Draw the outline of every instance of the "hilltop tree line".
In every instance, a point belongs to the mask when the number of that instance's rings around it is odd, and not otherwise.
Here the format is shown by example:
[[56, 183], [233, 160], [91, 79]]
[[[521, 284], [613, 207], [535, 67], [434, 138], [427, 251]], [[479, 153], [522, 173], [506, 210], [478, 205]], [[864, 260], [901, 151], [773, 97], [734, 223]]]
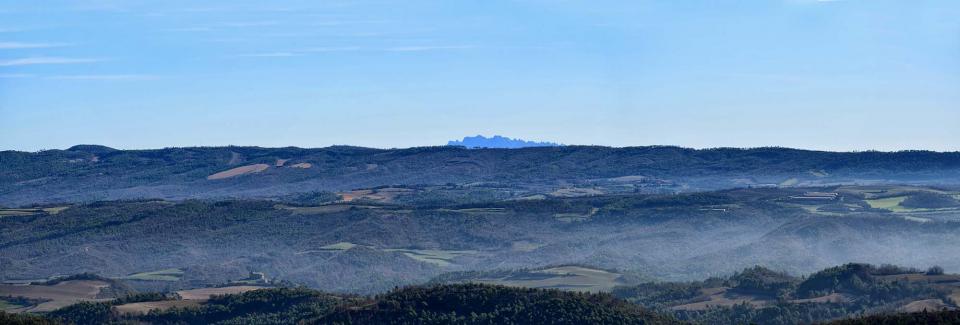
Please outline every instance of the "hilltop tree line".
[[[892, 311], [905, 302], [929, 299], [940, 299], [950, 302], [949, 291], [925, 284], [898, 279], [884, 279], [880, 276], [916, 274], [942, 274], [942, 268], [935, 266], [926, 271], [889, 265], [878, 266], [852, 263], [823, 270], [804, 277], [797, 277], [758, 266], [737, 273], [729, 277], [713, 278], [702, 281], [674, 283], [651, 283], [614, 288], [613, 295], [660, 312], [674, 314], [679, 320], [711, 324], [790, 324], [823, 322], [868, 313]], [[713, 306], [704, 310], [689, 310], [673, 311], [669, 307], [688, 303], [701, 294], [701, 289], [727, 287], [736, 292], [775, 298], [774, 304], [760, 307], [741, 304], [730, 307]], [[808, 302], [797, 303], [791, 300], [826, 296], [837, 293], [851, 298], [847, 301], [814, 303]]]
[[284, 324], [296, 323], [317, 324], [641, 324], [671, 324], [678, 323], [672, 317], [655, 314], [607, 294], [572, 293], [555, 290], [529, 289], [477, 284], [458, 284], [400, 288], [385, 294], [369, 297], [332, 295], [304, 288], [282, 288], [258, 290], [235, 295], [216, 296], [200, 307], [174, 308], [163, 311], [152, 311], [144, 315], [120, 315], [111, 309], [119, 302], [85, 302], [66, 307], [46, 315], [15, 315], [0, 313], [0, 323], [23, 324], [112, 324], [135, 323], [168, 324]]

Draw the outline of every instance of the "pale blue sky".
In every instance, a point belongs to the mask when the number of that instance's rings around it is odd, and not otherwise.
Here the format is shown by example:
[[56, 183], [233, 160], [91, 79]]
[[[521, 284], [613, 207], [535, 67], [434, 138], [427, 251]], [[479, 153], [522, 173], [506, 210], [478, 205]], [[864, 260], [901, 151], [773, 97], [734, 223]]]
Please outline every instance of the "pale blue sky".
[[565, 143], [622, 146], [663, 144], [696, 147], [783, 146], [825, 150], [905, 149], [960, 150], [960, 1], [816, 0], [562, 1], [533, 0], [419, 1], [106, 1], [0, 1], [0, 149], [30, 150], [64, 148], [83, 142], [122, 148], [152, 148], [172, 146], [246, 145], [319, 147], [337, 144], [383, 147], [435, 145], [468, 135], [492, 134]]

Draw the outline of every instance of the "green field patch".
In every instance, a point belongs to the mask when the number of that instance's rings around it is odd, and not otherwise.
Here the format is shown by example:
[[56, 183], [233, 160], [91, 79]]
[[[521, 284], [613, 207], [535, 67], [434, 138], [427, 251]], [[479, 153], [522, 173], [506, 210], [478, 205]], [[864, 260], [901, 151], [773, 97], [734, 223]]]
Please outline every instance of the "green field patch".
[[26, 216], [33, 215], [44, 214], [55, 215], [70, 207], [68, 206], [62, 206], [60, 207], [36, 208], [14, 208], [0, 209], [0, 217], [13, 216]]
[[275, 208], [290, 211], [294, 214], [299, 215], [321, 214], [330, 213], [340, 212], [345, 211], [350, 209], [351, 205], [335, 205], [313, 206], [308, 206], [304, 207], [281, 205], [276, 205]]
[[605, 193], [595, 188], [562, 188], [550, 193], [551, 196], [558, 197], [574, 197], [593, 196], [597, 196], [602, 195]]
[[960, 210], [960, 209], [954, 207], [944, 208], [910, 208], [899, 205], [910, 196], [905, 195], [904, 196], [886, 197], [888, 198], [865, 200], [872, 208], [883, 209], [898, 213], [912, 213], [935, 212], [947, 212]]
[[167, 269], [149, 272], [136, 273], [125, 276], [119, 279], [126, 280], [153, 281], [178, 281], [182, 278], [184, 271], [180, 269], [176, 268], [170, 268], [172, 269]]
[[336, 243], [323, 246], [322, 245], [319, 249], [311, 250], [300, 251], [293, 254], [298, 255], [318, 253], [323, 253], [340, 252], [345, 251], [351, 249], [355, 247], [361, 247], [374, 248], [370, 246], [356, 244], [348, 242], [338, 242]]
[[60, 207], [55, 207], [43, 208], [42, 210], [47, 213], [51, 215], [55, 215], [69, 208], [69, 206], [62, 206]]
[[338, 243], [327, 245], [320, 247], [321, 250], [334, 251], [343, 251], [348, 250], [357, 246], [359, 245], [348, 242], [338, 242]]
[[43, 213], [43, 209], [0, 209], [0, 217], [13, 216], [21, 216], [34, 215]]
[[423, 262], [435, 264], [442, 267], [450, 266], [454, 263], [450, 261], [459, 256], [477, 254], [479, 251], [471, 250], [432, 250], [410, 249], [389, 249], [382, 249], [388, 252], [399, 252], [413, 259]]
[[536, 194], [534, 195], [526, 196], [513, 199], [510, 199], [507, 201], [512, 200], [520, 201], [527, 200], [544, 200], [548, 197], [547, 196], [542, 194]]
[[896, 212], [905, 211], [910, 210], [900, 206], [903, 201], [907, 199], [907, 196], [897, 196], [895, 197], [891, 197], [879, 199], [871, 199], [866, 201], [872, 208], [879, 209], [884, 209]]
[[585, 214], [575, 213], [562, 213], [554, 214], [554, 218], [559, 221], [564, 223], [579, 222], [588, 220], [596, 214], [599, 210], [599, 208], [592, 208], [591, 211]]
[[450, 266], [454, 258], [465, 255], [470, 255], [479, 253], [478, 251], [470, 250], [452, 250], [430, 249], [385, 248], [378, 248], [370, 246], [356, 244], [348, 242], [340, 242], [323, 246], [316, 250], [299, 252], [295, 254], [302, 254], [345, 251], [357, 247], [365, 247], [386, 252], [396, 252], [418, 261], [425, 262], [441, 266]]
[[920, 222], [923, 223], [933, 221], [932, 219], [919, 217], [909, 216], [903, 216], [904, 219], [910, 221]]
[[791, 178], [786, 180], [785, 180], [780, 183], [779, 182], [779, 186], [793, 186], [799, 183], [799, 180], [796, 178]]
[[473, 282], [532, 288], [548, 288], [575, 291], [593, 292], [608, 291], [618, 285], [627, 284], [622, 281], [622, 274], [603, 270], [579, 266], [561, 266], [546, 269], [525, 271], [514, 271], [506, 275], [494, 277], [482, 277], [470, 279], [462, 279], [461, 282]]
[[463, 213], [471, 214], [490, 213], [505, 213], [507, 209], [503, 208], [467, 208], [463, 209], [437, 209], [440, 211], [450, 212]]
[[24, 305], [23, 305], [8, 301], [1, 298], [0, 299], [0, 311], [10, 311], [16, 309], [24, 308], [30, 306]]
[[533, 251], [546, 245], [538, 243], [522, 240], [524, 241], [515, 241], [511, 243], [511, 250], [515, 251], [524, 252], [528, 252]]
[[[821, 208], [828, 207], [833, 204], [802, 204], [787, 202], [779, 202], [779, 205], [786, 207], [802, 209], [807, 212], [813, 214], [825, 216], [843, 216], [847, 214], [845, 212], [837, 211], [827, 211], [821, 210]], [[844, 206], [855, 210], [861, 208], [860, 206], [856, 205], [850, 205], [844, 204]]]

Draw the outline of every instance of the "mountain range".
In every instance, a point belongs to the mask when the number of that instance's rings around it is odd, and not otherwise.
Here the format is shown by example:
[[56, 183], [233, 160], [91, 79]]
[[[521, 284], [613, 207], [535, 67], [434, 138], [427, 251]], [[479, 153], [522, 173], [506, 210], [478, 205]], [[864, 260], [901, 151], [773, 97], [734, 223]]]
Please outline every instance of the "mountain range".
[[491, 148], [512, 149], [532, 147], [553, 147], [560, 146], [560, 144], [549, 142], [526, 141], [521, 139], [514, 139], [505, 137], [498, 135], [488, 138], [482, 135], [478, 135], [473, 137], [464, 137], [462, 141], [453, 140], [448, 142], [447, 146], [460, 146], [472, 149], [481, 148]]

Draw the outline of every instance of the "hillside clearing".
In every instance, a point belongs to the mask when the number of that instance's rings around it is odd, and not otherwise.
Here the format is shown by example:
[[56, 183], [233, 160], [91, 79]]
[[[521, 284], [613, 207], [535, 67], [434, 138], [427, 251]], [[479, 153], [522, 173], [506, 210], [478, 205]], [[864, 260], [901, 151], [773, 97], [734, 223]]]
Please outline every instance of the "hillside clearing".
[[309, 206], [303, 207], [280, 205], [276, 205], [275, 208], [280, 209], [291, 211], [294, 214], [299, 215], [322, 214], [329, 213], [342, 212], [348, 210], [352, 207], [356, 207], [363, 208], [362, 206], [348, 205], [341, 205]]
[[166, 300], [164, 301], [156, 301], [132, 303], [115, 306], [114, 305], [113, 310], [120, 314], [129, 315], [136, 315], [145, 314], [153, 310], [164, 311], [174, 307], [179, 308], [186, 308], [197, 307], [201, 305], [200, 301], [196, 300]]
[[227, 286], [229, 287], [207, 288], [194, 289], [177, 291], [176, 293], [184, 300], [209, 300], [211, 296], [218, 295], [237, 294], [255, 290], [265, 289], [269, 287], [257, 286]]
[[346, 242], [341, 242], [333, 244], [327, 245], [321, 247], [321, 250], [335, 250], [339, 251], [351, 249], [352, 248], [358, 246], [358, 245], [352, 243]]
[[454, 258], [465, 255], [477, 254], [479, 251], [469, 250], [443, 250], [429, 249], [425, 250], [419, 249], [383, 249], [384, 251], [391, 252], [399, 252], [410, 258], [423, 262], [434, 264], [443, 267], [451, 266]]
[[465, 282], [474, 282], [519, 287], [551, 289], [559, 289], [572, 291], [593, 292], [609, 291], [615, 286], [624, 284], [620, 281], [622, 274], [603, 270], [577, 266], [561, 266], [556, 267], [513, 274], [498, 278], [483, 278], [471, 279]]
[[767, 297], [741, 293], [726, 287], [720, 287], [716, 288], [709, 288], [701, 289], [701, 295], [695, 299], [697, 302], [671, 307], [675, 310], [706, 310], [712, 307], [716, 307], [720, 306], [731, 307], [736, 305], [745, 304], [757, 307], [765, 306], [776, 301], [773, 297]]
[[171, 269], [167, 269], [149, 272], [145, 272], [132, 274], [122, 277], [119, 279], [128, 280], [153, 281], [179, 281], [182, 277], [184, 273], [182, 269], [172, 268]]
[[904, 211], [908, 210], [900, 205], [903, 201], [907, 199], [907, 196], [897, 196], [888, 198], [865, 200], [872, 208], [890, 210], [895, 212], [900, 211]]
[[207, 176], [207, 180], [217, 180], [240, 176], [243, 175], [257, 173], [267, 170], [270, 166], [266, 164], [253, 164], [255, 165], [250, 165], [238, 167], [224, 171], [223, 171]]
[[930, 311], [928, 312], [939, 311], [945, 309], [955, 309], [955, 308], [947, 304], [941, 299], [927, 299], [925, 300], [913, 301], [904, 306], [899, 309], [899, 311], [908, 313], [925, 312]]

